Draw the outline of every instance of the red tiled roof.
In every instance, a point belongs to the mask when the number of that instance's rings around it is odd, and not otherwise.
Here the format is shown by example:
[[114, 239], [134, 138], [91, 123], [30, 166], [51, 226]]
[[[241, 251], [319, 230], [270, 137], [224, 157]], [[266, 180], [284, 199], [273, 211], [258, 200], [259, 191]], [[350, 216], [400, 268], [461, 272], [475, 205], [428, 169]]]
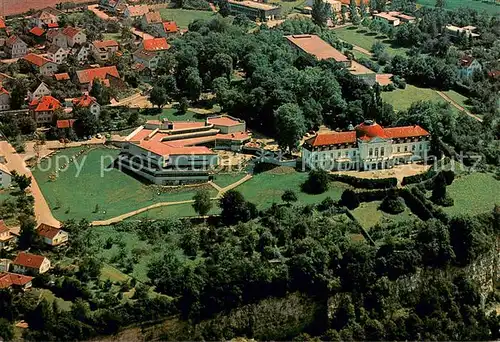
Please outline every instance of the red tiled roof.
[[209, 124], [211, 124], [219, 126], [233, 126], [241, 124], [241, 122], [237, 120], [231, 118], [227, 116], [219, 116], [221, 117], [216, 117], [208, 118], [207, 120]]
[[24, 42], [17, 36], [15, 35], [11, 35], [5, 42], [6, 46], [12, 47], [13, 45], [19, 41]]
[[31, 53], [30, 53], [25, 56], [22, 58], [32, 64], [37, 66], [40, 67], [52, 61], [42, 56]]
[[41, 28], [37, 26], [36, 26], [32, 28], [29, 32], [34, 35], [40, 37], [46, 32]]
[[118, 47], [119, 45], [117, 41], [113, 40], [101, 40], [103, 41], [96, 40], [98, 41], [93, 41], [93, 44], [96, 48], [101, 49], [106, 49], [109, 47]]
[[45, 259], [45, 257], [38, 255], [22, 252], [20, 252], [16, 257], [14, 261], [13, 260], [13, 264], [22, 266], [30, 268], [34, 268], [39, 269]]
[[415, 137], [426, 136], [430, 135], [430, 133], [421, 127], [417, 125], [413, 125], [415, 126], [408, 126], [388, 128], [384, 128], [385, 133], [388, 138], [398, 138]]
[[142, 16], [143, 15], [149, 12], [149, 7], [146, 5], [138, 5], [130, 6], [131, 5], [127, 6], [127, 10], [129, 11], [129, 15], [132, 17]]
[[0, 289], [4, 289], [9, 288], [14, 285], [19, 286], [24, 286], [27, 284], [31, 281], [32, 281], [33, 277], [24, 275], [7, 272], [4, 272], [0, 273]]
[[323, 146], [340, 144], [355, 143], [356, 141], [356, 131], [349, 131], [347, 132], [337, 132], [321, 133], [307, 140], [306, 143], [312, 146]]
[[161, 23], [162, 21], [161, 16], [159, 12], [149, 12], [145, 14], [144, 15], [145, 19], [148, 24], [157, 23]]
[[78, 34], [81, 30], [77, 28], [69, 26], [65, 28], [62, 31], [63, 34], [71, 38], [72, 38]]
[[141, 141], [139, 144], [140, 147], [155, 154], [162, 156], [177, 155], [203, 155], [216, 154], [207, 147], [203, 146], [185, 147], [175, 147], [165, 143], [153, 141]]
[[62, 120], [57, 120], [56, 125], [57, 128], [60, 129], [72, 128], [74, 123], [77, 120], [71, 119], [64, 119]]
[[355, 127], [357, 139], [358, 138], [362, 140], [370, 140], [375, 137], [383, 138], [383, 139], [387, 138], [386, 134], [383, 128], [378, 124], [374, 122], [372, 123], [364, 122]]
[[30, 104], [31, 107], [35, 107], [35, 112], [48, 111], [53, 111], [57, 109], [61, 108], [61, 104], [58, 100], [51, 96], [43, 96], [39, 101], [36, 97]]
[[86, 94], [83, 95], [83, 96], [76, 98], [73, 99], [72, 102], [74, 106], [83, 107], [89, 107], [92, 103], [96, 102], [96, 99]]
[[163, 22], [163, 27], [165, 32], [168, 33], [174, 33], [178, 32], [178, 28], [176, 22], [172, 21], [167, 21]]
[[143, 42], [143, 46], [144, 50], [149, 51], [153, 51], [166, 50], [170, 47], [165, 38], [155, 38], [151, 39], [145, 39]]
[[488, 71], [488, 75], [493, 78], [499, 78], [500, 76], [500, 70], [494, 70], [489, 72]]
[[0, 29], [6, 29], [6, 25], [4, 20], [2, 19], [0, 19]]
[[8, 94], [6, 95], [11, 94], [2, 86], [0, 86], [0, 94]]
[[57, 74], [54, 74], [54, 76], [57, 81], [68, 80], [70, 79], [70, 77], [68, 73], [61, 73]]
[[91, 83], [94, 79], [98, 79], [104, 81], [108, 75], [114, 77], [119, 78], [120, 76], [116, 67], [117, 66], [107, 66], [109, 67], [104, 67], [89, 69], [81, 70], [77, 71], [77, 76], [80, 84]]
[[[42, 223], [37, 228], [37, 233], [41, 236], [49, 239], [53, 239], [61, 230], [61, 229]], [[65, 121], [69, 122], [75, 120], [58, 120], [57, 123], [59, 123], [59, 121]], [[62, 128], [60, 127], [58, 126], [58, 128]]]
[[315, 57], [319, 60], [322, 60], [331, 58], [338, 62], [347, 62], [348, 58], [343, 54], [328, 43], [316, 35], [300, 34], [302, 35], [296, 35], [286, 36], [287, 40], [303, 51]]
[[8, 227], [5, 224], [3, 220], [0, 220], [0, 234], [5, 233], [9, 231], [10, 231]]
[[46, 26], [49, 28], [57, 28], [59, 27], [58, 23], [50, 23]]

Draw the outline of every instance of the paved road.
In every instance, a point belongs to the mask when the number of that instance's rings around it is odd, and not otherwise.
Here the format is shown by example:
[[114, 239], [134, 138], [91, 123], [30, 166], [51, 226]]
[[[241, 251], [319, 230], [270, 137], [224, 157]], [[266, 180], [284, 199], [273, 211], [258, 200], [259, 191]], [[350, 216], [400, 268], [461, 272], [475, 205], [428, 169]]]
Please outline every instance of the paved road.
[[483, 119], [476, 115], [471, 113], [470, 111], [461, 106], [452, 99], [442, 92], [440, 91], [436, 91], [440, 96], [452, 105], [459, 110], [464, 112], [471, 117], [476, 120], [480, 122], [483, 122]]
[[0, 141], [0, 155], [5, 156], [7, 162], [6, 164], [9, 170], [14, 170], [21, 174], [31, 177], [32, 181], [30, 189], [35, 201], [34, 206], [36, 219], [38, 224], [43, 223], [58, 227], [60, 226], [60, 222], [53, 217], [51, 210], [30, 170], [26, 166], [25, 162], [10, 144], [5, 141]]

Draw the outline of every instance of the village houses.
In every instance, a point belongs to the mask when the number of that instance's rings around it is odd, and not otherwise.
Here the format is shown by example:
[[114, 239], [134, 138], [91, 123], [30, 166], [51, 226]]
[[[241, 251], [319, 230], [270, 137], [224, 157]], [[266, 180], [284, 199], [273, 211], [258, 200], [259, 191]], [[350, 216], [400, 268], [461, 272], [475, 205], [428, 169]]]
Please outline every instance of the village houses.
[[22, 291], [26, 291], [32, 287], [32, 283], [33, 277], [25, 275], [12, 273], [8, 272], [0, 272], [0, 289], [13, 289]]
[[4, 249], [10, 245], [15, 237], [15, 236], [11, 234], [10, 230], [6, 225], [3, 220], [0, 220], [0, 250]]
[[22, 58], [27, 61], [38, 74], [45, 76], [51, 76], [56, 72], [58, 68], [58, 64], [57, 64], [49, 59], [42, 56], [31, 53]]
[[170, 47], [165, 38], [155, 38], [153, 39], [145, 39], [142, 43], [140, 49], [135, 52], [133, 56], [135, 62], [142, 64], [143, 66], [152, 70], [156, 69], [161, 58], [164, 54]]
[[91, 96], [87, 94], [85, 94], [80, 97], [76, 98], [74, 98], [71, 102], [72, 107], [88, 108], [93, 115], [97, 118], [98, 118], [100, 114], [101, 108], [99, 104], [94, 97]]
[[24, 252], [20, 252], [17, 256], [12, 263], [13, 272], [18, 273], [32, 275], [36, 275], [45, 273], [49, 270], [51, 265], [49, 259], [43, 256]]
[[42, 223], [37, 227], [36, 231], [39, 236], [42, 237], [44, 243], [48, 245], [53, 247], [58, 246], [67, 242], [68, 242], [68, 233], [63, 230], [59, 228], [55, 227]]
[[88, 92], [92, 87], [93, 81], [97, 79], [101, 81], [103, 85], [109, 87], [113, 82], [117, 87], [121, 87], [122, 82], [116, 66], [109, 66], [105, 67], [86, 69], [77, 71], [77, 78], [82, 92]]
[[68, 56], [70, 52], [70, 50], [65, 48], [60, 47], [56, 45], [52, 45], [47, 51], [47, 58], [52, 61], [58, 64], [61, 64]]
[[20, 58], [26, 55], [28, 51], [28, 47], [26, 43], [20, 39], [17, 35], [13, 35], [7, 39], [5, 43], [5, 51], [7, 55], [11, 58]]
[[94, 41], [92, 44], [92, 52], [96, 60], [100, 62], [104, 62], [110, 59], [119, 49], [119, 43], [114, 40], [103, 40], [101, 41]]
[[149, 7], [146, 5], [128, 5], [123, 14], [125, 18], [133, 18], [140, 17], [149, 12]]
[[58, 100], [51, 96], [45, 96], [40, 99], [35, 98], [34, 100], [30, 102], [29, 107], [30, 112], [38, 127], [39, 126], [45, 126], [53, 124], [55, 112], [62, 109], [62, 105]]
[[0, 111], [9, 110], [10, 110], [10, 103], [11, 99], [10, 98], [10, 93], [2, 86], [0, 86]]
[[63, 14], [64, 13], [52, 7], [47, 7], [35, 13], [31, 18], [31, 23], [33, 26], [44, 27], [50, 27], [55, 25], [53, 24], [58, 24], [59, 18], [59, 16]]
[[91, 45], [87, 43], [79, 47], [76, 54], [76, 58], [78, 62], [83, 63], [87, 61], [89, 56], [91, 53]]
[[72, 27], [68, 26], [62, 30], [62, 34], [66, 37], [67, 41], [67, 46], [72, 47], [76, 45], [81, 45], [87, 42], [87, 38], [86, 35], [82, 29]]
[[28, 100], [31, 101], [36, 98], [39, 99], [45, 96], [51, 95], [51, 91], [45, 82], [33, 82], [31, 86], [28, 89]]
[[480, 72], [482, 71], [482, 67], [478, 60], [476, 59], [471, 56], [464, 56], [459, 60], [458, 67], [458, 76], [462, 78], [470, 78], [474, 73], [475, 72]]
[[63, 34], [61, 30], [57, 29], [52, 29], [54, 30], [49, 30], [46, 35], [46, 39], [48, 43], [54, 45], [58, 46], [62, 48], [67, 48], [68, 46], [68, 41], [67, 36]]

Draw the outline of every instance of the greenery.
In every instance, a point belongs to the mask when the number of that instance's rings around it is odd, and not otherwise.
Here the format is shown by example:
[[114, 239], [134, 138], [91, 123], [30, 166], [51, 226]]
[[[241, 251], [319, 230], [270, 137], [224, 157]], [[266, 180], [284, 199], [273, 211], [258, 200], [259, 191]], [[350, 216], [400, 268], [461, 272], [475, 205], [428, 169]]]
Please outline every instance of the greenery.
[[[449, 9], [467, 8], [471, 8], [476, 10], [480, 12], [485, 11], [491, 14], [500, 13], [499, 6], [493, 1], [464, 0], [446, 0], [444, 8]], [[417, 0], [417, 3], [426, 6], [434, 7], [436, 1], [432, 0]]]
[[445, 100], [437, 94], [435, 90], [427, 88], [423, 88], [412, 85], [407, 85], [405, 89], [397, 89], [390, 92], [386, 92], [382, 93], [382, 98], [387, 102], [393, 106], [396, 111], [400, 111], [408, 109], [414, 102], [421, 101], [430, 101], [434, 102], [445, 103]]
[[164, 8], [159, 10], [162, 17], [162, 19], [166, 20], [175, 21], [178, 26], [182, 29], [187, 28], [190, 23], [196, 20], [201, 19], [208, 19], [215, 15], [213, 12], [209, 11], [192, 10], [175, 8]]
[[398, 55], [405, 55], [407, 50], [408, 49], [397, 46], [393, 46], [390, 39], [383, 35], [379, 35], [372, 33], [368, 32], [368, 30], [364, 28], [358, 28], [353, 26], [351, 27], [339, 28], [334, 31], [336, 36], [341, 39], [351, 44], [359, 46], [369, 51], [370, 51], [375, 43], [380, 43], [385, 47], [385, 51], [391, 56]]

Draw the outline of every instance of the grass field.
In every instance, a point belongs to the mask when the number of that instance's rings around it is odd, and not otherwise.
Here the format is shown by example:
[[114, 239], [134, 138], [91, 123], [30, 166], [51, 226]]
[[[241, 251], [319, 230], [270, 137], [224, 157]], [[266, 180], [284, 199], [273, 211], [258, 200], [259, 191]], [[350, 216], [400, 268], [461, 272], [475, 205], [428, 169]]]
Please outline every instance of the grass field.
[[[156, 187], [147, 185], [117, 169], [112, 168], [101, 173], [101, 169], [107, 169], [119, 152], [115, 149], [99, 148], [82, 155], [75, 161], [71, 162], [65, 171], [61, 171], [55, 181], [50, 181], [49, 177], [56, 168], [56, 160], [62, 156], [72, 157], [80, 148], [64, 149], [49, 159], [42, 162], [39, 167], [32, 171], [55, 217], [60, 220], [74, 219], [101, 220], [116, 216], [159, 202], [167, 202], [191, 200], [198, 187], [182, 188], [160, 193]], [[211, 193], [214, 197], [217, 191], [209, 186]]]
[[191, 22], [198, 19], [209, 19], [215, 15], [215, 13], [211, 11], [190, 10], [174, 8], [169, 8], [167, 9], [160, 9], [159, 11], [161, 15], [162, 19], [170, 21], [175, 21], [181, 29], [186, 29]]
[[292, 12], [295, 7], [301, 7], [305, 5], [306, 1], [304, 0], [287, 1], [277, 0], [270, 0], [269, 3], [277, 4], [281, 6], [281, 14], [284, 16]]
[[337, 37], [351, 44], [356, 45], [369, 51], [370, 51], [374, 43], [378, 41], [385, 45], [385, 50], [388, 54], [392, 56], [397, 55], [405, 55], [408, 49], [400, 47], [393, 46], [388, 38], [379, 34], [372, 33], [367, 29], [363, 27], [357, 28], [353, 26], [333, 30], [337, 36]]
[[368, 230], [377, 224], [385, 224], [417, 219], [417, 217], [411, 213], [411, 211], [407, 208], [400, 214], [396, 215], [392, 215], [384, 212], [378, 209], [381, 201], [374, 201], [372, 202], [367, 202], [361, 203], [359, 207], [352, 211], [352, 213], [354, 216], [362, 226], [364, 228]]
[[101, 270], [101, 274], [100, 279], [104, 281], [108, 280], [108, 279], [112, 281], [113, 282], [122, 282], [127, 280], [131, 278], [130, 277], [114, 267], [108, 264], [104, 264]]
[[316, 195], [305, 194], [301, 190], [301, 186], [307, 178], [308, 174], [304, 172], [291, 171], [290, 173], [277, 174], [270, 170], [256, 175], [251, 179], [240, 185], [235, 189], [242, 193], [247, 200], [256, 204], [259, 209], [264, 209], [270, 206], [274, 203], [282, 203], [281, 198], [284, 191], [288, 189], [294, 190], [298, 198], [298, 203], [303, 204], [317, 204], [327, 197], [330, 197], [335, 200], [339, 200], [343, 191], [349, 187], [345, 184], [337, 182], [332, 182], [328, 191], [322, 194]]
[[53, 292], [47, 289], [39, 289], [35, 290], [38, 291], [40, 295], [41, 298], [46, 299], [49, 303], [53, 303], [55, 300], [58, 305], [59, 308], [63, 311], [70, 311], [71, 309], [72, 304], [70, 301], [66, 301], [61, 298], [55, 296]]
[[166, 108], [160, 113], [143, 114], [141, 115], [144, 119], [148, 120], [167, 119], [171, 121], [204, 121], [206, 116], [198, 114], [194, 112], [188, 111], [185, 114], [181, 115], [178, 114], [176, 109], [170, 108]]
[[466, 102], [468, 99], [469, 98], [453, 90], [448, 90], [450, 91], [444, 91], [442, 92], [458, 104], [468, 110], [471, 111], [471, 106], [467, 104], [466, 103]]
[[121, 41], [121, 34], [119, 33], [103, 33], [103, 40], [115, 40], [119, 42]]
[[389, 92], [383, 92], [382, 95], [383, 100], [387, 102], [393, 106], [395, 111], [400, 111], [408, 109], [412, 103], [419, 101], [427, 101], [446, 102], [443, 98], [438, 95], [435, 91], [429, 88], [422, 88], [411, 85], [407, 85], [405, 89], [397, 89], [393, 91]]
[[[500, 6], [497, 0], [496, 6], [494, 0], [487, 1], [471, 0], [445, 0], [445, 8], [451, 10], [459, 8], [471, 8], [476, 10], [480, 12], [484, 11], [488, 12], [488, 14], [492, 15], [500, 13]], [[433, 0], [417, 0], [417, 3], [424, 6], [434, 7], [437, 1]]]
[[217, 185], [222, 188], [226, 187], [238, 181], [243, 178], [246, 174], [244, 173], [228, 173], [224, 174], [218, 174], [214, 175], [214, 178], [213, 182]]
[[495, 204], [500, 204], [500, 181], [496, 180], [491, 174], [481, 173], [476, 172], [468, 175], [464, 175], [457, 177], [453, 183], [448, 188], [448, 193], [454, 200], [454, 206], [443, 208], [445, 212], [451, 215], [470, 214], [477, 214], [487, 212], [492, 210]]
[[[177, 205], [168, 206], [152, 209], [147, 211], [131, 217], [128, 221], [140, 220], [144, 219], [149, 220], [161, 220], [171, 218], [190, 217], [199, 216], [194, 210], [191, 204], [179, 204]], [[212, 201], [213, 205], [208, 215], [216, 215], [220, 214], [220, 209], [218, 206], [218, 201]]]

